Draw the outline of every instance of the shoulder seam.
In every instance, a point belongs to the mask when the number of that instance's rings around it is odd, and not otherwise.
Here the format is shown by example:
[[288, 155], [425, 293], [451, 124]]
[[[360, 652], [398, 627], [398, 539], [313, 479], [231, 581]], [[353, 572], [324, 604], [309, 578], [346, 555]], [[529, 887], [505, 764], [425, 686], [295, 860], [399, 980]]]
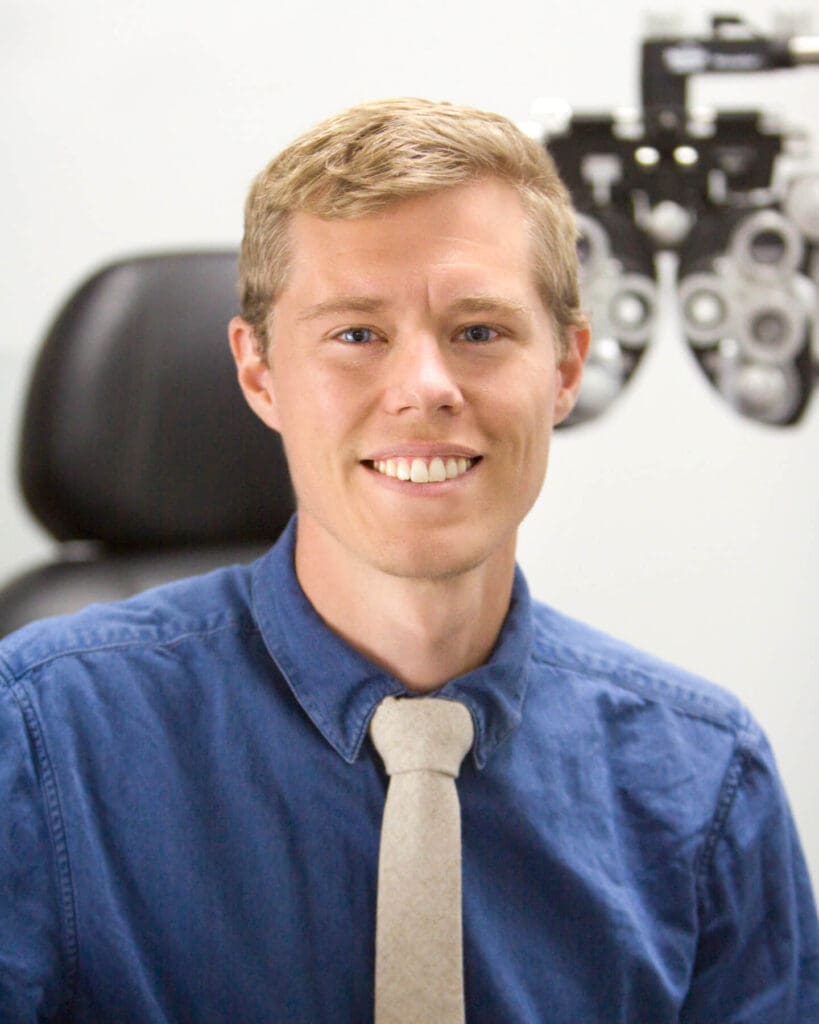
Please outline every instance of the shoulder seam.
[[[619, 666], [612, 666], [610, 674], [586, 664], [565, 662], [533, 652], [532, 659], [538, 663], [556, 669], [583, 675], [628, 691], [649, 701], [666, 702], [681, 713], [710, 723], [736, 735], [743, 731], [748, 725], [740, 719], [744, 712], [741, 704], [737, 704], [736, 708], [721, 705], [706, 694], [702, 695], [686, 691], [684, 687], [674, 684], [670, 684], [635, 665], [624, 664]], [[644, 681], [646, 689], [622, 677], [622, 672], [629, 672]]]
[[235, 619], [199, 630], [189, 629], [165, 638], [132, 638], [94, 644], [79, 644], [56, 651], [39, 659], [26, 662], [16, 673], [7, 660], [0, 654], [1, 659], [11, 680], [16, 681], [35, 671], [68, 657], [80, 655], [101, 653], [107, 651], [124, 650], [130, 647], [157, 648], [170, 648], [191, 637], [206, 637], [230, 628], [239, 627], [238, 631], [244, 633], [259, 632], [259, 626], [251, 617], [246, 620]]
[[65, 968], [65, 990], [63, 1005], [67, 1010], [74, 999], [77, 976], [78, 945], [75, 904], [67, 842], [56, 777], [36, 713], [23, 687], [17, 682], [4, 681], [19, 710], [35, 751], [39, 767], [41, 782], [40, 786], [51, 840], [60, 906], [61, 929], [63, 937], [63, 956]]
[[711, 865], [716, 847], [724, 829], [745, 771], [746, 753], [739, 734], [737, 738], [722, 780], [710, 828], [703, 844], [701, 860], [698, 868], [696, 882], [701, 898], [704, 897], [705, 876]]

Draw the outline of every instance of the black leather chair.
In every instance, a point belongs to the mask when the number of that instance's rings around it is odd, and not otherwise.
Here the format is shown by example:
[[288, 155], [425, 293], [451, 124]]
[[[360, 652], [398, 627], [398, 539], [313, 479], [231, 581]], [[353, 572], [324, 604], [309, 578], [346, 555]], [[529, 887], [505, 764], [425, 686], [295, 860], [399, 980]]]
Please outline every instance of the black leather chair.
[[109, 265], [88, 279], [68, 300], [47, 335], [33, 373], [23, 417], [19, 463], [20, 484], [30, 510], [59, 544], [55, 560], [23, 574], [0, 590], [0, 636], [35, 618], [73, 611], [92, 601], [122, 598], [158, 583], [256, 557], [277, 537], [295, 507], [280, 438], [263, 426], [247, 408], [238, 386], [226, 338], [226, 324], [237, 308], [237, 261], [235, 252], [190, 252], [132, 258]]

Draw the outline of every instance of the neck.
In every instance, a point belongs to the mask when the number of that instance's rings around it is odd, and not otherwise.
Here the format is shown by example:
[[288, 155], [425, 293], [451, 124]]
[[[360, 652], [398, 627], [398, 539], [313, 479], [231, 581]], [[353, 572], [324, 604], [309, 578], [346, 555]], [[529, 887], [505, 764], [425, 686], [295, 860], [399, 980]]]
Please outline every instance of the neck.
[[450, 680], [484, 663], [491, 653], [509, 607], [514, 571], [515, 536], [479, 565], [441, 578], [395, 576], [355, 559], [329, 535], [299, 517], [295, 561], [298, 580], [310, 602], [327, 625], [360, 652], [395, 676], [409, 690], [421, 693], [432, 692]]

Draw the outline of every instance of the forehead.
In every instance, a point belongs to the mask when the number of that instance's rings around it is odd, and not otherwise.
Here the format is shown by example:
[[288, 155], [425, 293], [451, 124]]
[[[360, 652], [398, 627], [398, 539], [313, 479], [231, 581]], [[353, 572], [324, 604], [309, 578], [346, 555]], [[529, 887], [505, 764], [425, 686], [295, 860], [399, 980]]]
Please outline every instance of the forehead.
[[532, 238], [524, 205], [514, 187], [492, 178], [394, 202], [375, 212], [347, 219], [327, 219], [300, 212], [293, 214], [289, 226], [289, 268], [281, 298], [336, 289], [360, 291], [385, 287], [403, 292], [413, 285], [445, 291], [450, 288], [500, 286], [522, 293], [535, 289]]

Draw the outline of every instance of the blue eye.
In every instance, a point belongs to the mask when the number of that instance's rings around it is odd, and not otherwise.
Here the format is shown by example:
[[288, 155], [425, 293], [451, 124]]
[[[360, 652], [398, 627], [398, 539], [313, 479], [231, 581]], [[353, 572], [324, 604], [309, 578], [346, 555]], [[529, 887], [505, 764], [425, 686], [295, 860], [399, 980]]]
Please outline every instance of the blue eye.
[[492, 341], [498, 336], [498, 332], [487, 325], [481, 324], [467, 326], [463, 331], [463, 335], [467, 341], [480, 343]]
[[350, 328], [340, 332], [336, 337], [350, 344], [357, 345], [366, 344], [373, 341], [378, 336], [371, 329], [363, 327]]

